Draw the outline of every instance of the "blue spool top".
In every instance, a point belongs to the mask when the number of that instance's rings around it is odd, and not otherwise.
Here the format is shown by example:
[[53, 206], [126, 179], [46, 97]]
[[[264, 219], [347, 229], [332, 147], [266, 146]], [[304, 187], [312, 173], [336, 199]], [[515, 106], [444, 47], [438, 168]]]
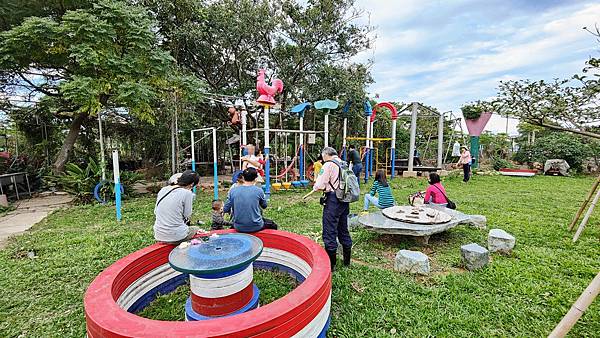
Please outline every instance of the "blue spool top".
[[299, 104], [291, 108], [290, 112], [293, 113], [297, 114], [301, 117], [304, 117], [305, 111], [309, 109], [311, 107], [311, 103], [309, 102], [305, 102], [300, 104]]
[[196, 275], [209, 275], [227, 271], [231, 271], [251, 263], [262, 253], [263, 245], [262, 241], [258, 238], [252, 235], [237, 233], [230, 233], [216, 236], [205, 241], [200, 240], [200, 244], [192, 244], [186, 247], [177, 247], [170, 252], [169, 257], [169, 263], [172, 268], [183, 273], [188, 273]]
[[324, 100], [317, 101], [314, 103], [314, 107], [319, 110], [326, 109], [330, 110], [333, 109], [337, 109], [339, 105], [340, 104], [336, 101], [328, 99], [326, 99]]

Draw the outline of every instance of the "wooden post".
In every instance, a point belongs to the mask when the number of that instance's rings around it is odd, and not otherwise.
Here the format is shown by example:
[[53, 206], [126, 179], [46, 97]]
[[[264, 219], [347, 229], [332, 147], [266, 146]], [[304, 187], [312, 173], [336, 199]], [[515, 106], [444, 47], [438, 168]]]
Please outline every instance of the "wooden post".
[[569, 231], [572, 231], [575, 225], [581, 216], [587, 205], [592, 198], [596, 190], [600, 184], [600, 176], [598, 176], [598, 178], [594, 183], [592, 188], [578, 211], [575, 216], [573, 220], [569, 226]]
[[565, 337], [585, 311], [598, 295], [600, 291], [600, 272], [599, 272], [573, 305], [564, 317], [550, 334], [549, 337], [554, 338], [560, 338]]
[[596, 194], [584, 217], [575, 234], [573, 238], [573, 242], [576, 242], [580, 236], [588, 221], [597, 203], [600, 198], [600, 189], [598, 189]]

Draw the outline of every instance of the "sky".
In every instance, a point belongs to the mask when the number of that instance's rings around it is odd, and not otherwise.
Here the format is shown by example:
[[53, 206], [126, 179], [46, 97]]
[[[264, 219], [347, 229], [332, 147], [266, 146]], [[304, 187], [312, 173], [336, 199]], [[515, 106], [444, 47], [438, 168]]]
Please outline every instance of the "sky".
[[[600, 54], [600, 45], [591, 34], [583, 30], [583, 26], [592, 27], [596, 24], [600, 25], [600, 1], [556, 0], [444, 0], [357, 0], [357, 6], [367, 12], [363, 19], [375, 27], [373, 34], [374, 48], [357, 55], [357, 61], [373, 60], [371, 72], [375, 82], [368, 89], [370, 96], [379, 95], [379, 100], [408, 102], [417, 101], [433, 106], [442, 111], [453, 111], [455, 115], [461, 116], [460, 107], [464, 104], [473, 101], [494, 98], [500, 80], [568, 78], [582, 70], [585, 62], [591, 56]], [[507, 124], [506, 117], [494, 116], [485, 129], [496, 133], [505, 132]], [[516, 134], [517, 120], [510, 120], [508, 126], [509, 134]]]

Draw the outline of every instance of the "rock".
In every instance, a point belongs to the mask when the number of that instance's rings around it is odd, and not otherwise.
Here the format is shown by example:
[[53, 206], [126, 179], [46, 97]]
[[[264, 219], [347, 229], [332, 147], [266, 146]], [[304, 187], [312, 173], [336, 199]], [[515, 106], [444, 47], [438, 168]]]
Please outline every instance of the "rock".
[[510, 253], [514, 247], [516, 242], [515, 237], [505, 231], [501, 229], [491, 229], [488, 236], [488, 248], [490, 252]]
[[477, 228], [482, 229], [486, 229], [487, 220], [486, 216], [480, 215], [470, 215], [469, 218], [466, 223], [467, 223]]
[[426, 255], [418, 251], [401, 250], [396, 254], [394, 268], [397, 271], [424, 275], [428, 275], [430, 272], [429, 257]]
[[475, 243], [471, 243], [466, 245], [461, 246], [461, 255], [463, 263], [468, 270], [475, 270], [483, 267], [488, 264], [489, 260], [489, 253], [487, 249]]
[[562, 159], [550, 159], [545, 162], [544, 167], [544, 171], [545, 175], [556, 175], [558, 174], [564, 176], [568, 176], [568, 171], [570, 168], [569, 164], [564, 160]]

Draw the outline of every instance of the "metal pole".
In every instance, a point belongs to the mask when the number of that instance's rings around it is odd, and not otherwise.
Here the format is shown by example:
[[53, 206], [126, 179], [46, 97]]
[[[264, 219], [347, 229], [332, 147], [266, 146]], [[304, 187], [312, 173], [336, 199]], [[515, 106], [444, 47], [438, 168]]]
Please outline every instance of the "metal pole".
[[270, 108], [268, 105], [264, 105], [264, 129], [265, 127], [264, 136], [264, 145], [265, 167], [265, 185], [266, 187], [265, 192], [268, 199], [270, 195], [270, 162], [269, 155], [270, 151], [269, 136], [269, 114]]
[[346, 139], [347, 135], [347, 119], [348, 118], [344, 117], [343, 122], [343, 137], [342, 154], [342, 158], [345, 162], [347, 159], [347, 143]]
[[329, 109], [325, 110], [324, 123], [324, 146], [327, 147], [329, 146]]
[[[196, 172], [195, 150], [195, 143], [194, 134], [194, 130], [193, 130], [190, 132], [191, 136], [191, 163], [192, 171]], [[196, 193], [196, 187], [194, 187], [193, 190], [194, 193]]]
[[365, 162], [365, 177], [364, 179], [366, 184], [369, 176], [369, 165], [368, 167], [369, 161], [369, 148], [370, 128], [370, 116], [367, 116], [366, 119], [367, 124], [366, 126], [366, 130], [365, 151], [365, 158], [364, 156]]
[[218, 192], [218, 175], [217, 160], [218, 162], [217, 155], [217, 129], [213, 127], [212, 129], [213, 153], [213, 179], [214, 189], [213, 187], [214, 193], [214, 200], [218, 200], [219, 197]]
[[240, 158], [240, 171], [242, 167], [242, 161], [241, 157], [245, 154], [244, 150], [246, 145], [247, 145], [247, 112], [245, 109], [241, 111], [241, 122], [242, 126], [241, 135]]
[[176, 91], [174, 95], [175, 99], [175, 126], [174, 130], [175, 140], [175, 170], [179, 172], [179, 162], [180, 164], [179, 157], [179, 148], [180, 150], [179, 144], [178, 123], [178, 105], [177, 101], [178, 99]]
[[175, 114], [173, 114], [171, 124], [171, 170], [172, 170], [171, 174], [175, 174], [176, 172], [175, 161], [176, 163], [175, 149], [176, 145], [174, 144], [176, 143], [175, 138]]
[[122, 217], [121, 212], [121, 188], [119, 168], [119, 159], [118, 150], [112, 150], [113, 166], [113, 175], [114, 179], [115, 197], [116, 215], [117, 221], [121, 221]]
[[304, 119], [302, 115], [299, 119], [299, 129], [301, 132], [299, 136], [300, 141], [299, 150], [299, 166], [300, 180], [304, 180], [305, 175], [304, 170], [305, 170], [304, 165], [305, 165], [304, 160], [304, 135], [302, 132], [304, 127], [303, 125], [303, 121]]
[[106, 181], [106, 170], [104, 144], [103, 136], [103, 132], [101, 118], [101, 113], [99, 112], [97, 113], [98, 117], [99, 134], [100, 148], [100, 161], [102, 177], [102, 181]]
[[444, 125], [444, 113], [440, 113], [438, 124], [438, 140], [437, 161], [437, 167], [441, 169], [442, 169], [443, 162], [443, 147]]
[[411, 117], [410, 138], [409, 148], [408, 165], [408, 172], [412, 172], [414, 168], [414, 155], [416, 136], [417, 113], [418, 111], [418, 103], [413, 101], [412, 113]]
[[393, 118], [392, 123], [392, 137], [390, 154], [391, 160], [391, 178], [394, 178], [395, 174], [395, 156], [396, 138], [397, 120]]
[[373, 144], [374, 144], [372, 139], [374, 134], [375, 128], [375, 121], [374, 121], [370, 123], [371, 127], [370, 126], [371, 134], [371, 140], [369, 140], [369, 145], [370, 143], [369, 150], [369, 176], [370, 178], [373, 174], [373, 156], [375, 155], [375, 151], [372, 150], [374, 149]]

